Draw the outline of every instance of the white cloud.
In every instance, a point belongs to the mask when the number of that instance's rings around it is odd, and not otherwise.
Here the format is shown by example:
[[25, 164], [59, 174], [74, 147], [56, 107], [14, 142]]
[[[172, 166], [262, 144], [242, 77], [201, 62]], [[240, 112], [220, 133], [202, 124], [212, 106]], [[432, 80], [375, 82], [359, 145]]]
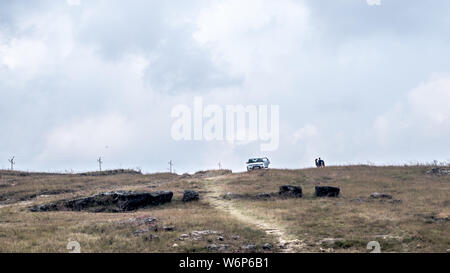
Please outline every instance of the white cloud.
[[55, 72], [55, 68], [64, 61], [71, 53], [75, 45], [73, 34], [73, 29], [72, 22], [66, 17], [60, 14], [52, 13], [46, 14], [45, 13], [31, 15], [21, 19], [16, 26], [18, 33], [27, 33], [27, 35], [19, 35], [8, 37], [4, 35], [0, 32], [0, 64], [4, 65], [15, 74], [16, 78], [10, 80], [12, 81], [23, 82], [46, 74]]
[[366, 0], [368, 5], [373, 6], [380, 6], [381, 4], [381, 0]]
[[387, 112], [377, 118], [374, 126], [376, 133], [378, 144], [383, 147], [391, 147], [397, 145], [402, 145], [410, 141], [414, 141], [424, 146], [430, 145], [430, 141], [440, 139], [444, 136], [450, 136], [450, 76], [435, 76], [430, 81], [422, 83], [417, 87], [412, 89], [404, 100], [396, 103], [394, 107]]
[[411, 91], [408, 97], [408, 102], [412, 109], [414, 114], [422, 118], [428, 122], [432, 123], [438, 126], [450, 125], [450, 76], [436, 76], [430, 81], [422, 84]]
[[41, 160], [56, 160], [61, 157], [65, 158], [69, 156], [78, 159], [91, 159], [106, 153], [110, 156], [116, 156], [127, 152], [127, 149], [135, 144], [137, 129], [136, 124], [126, 118], [120, 114], [114, 113], [113, 114], [91, 117], [73, 121], [69, 123], [53, 129], [49, 133], [46, 138], [45, 150], [37, 157]]
[[81, 0], [66, 0], [67, 4], [70, 6], [77, 6], [81, 4]]
[[38, 70], [40, 65], [46, 61], [46, 57], [48, 50], [46, 44], [42, 41], [26, 38], [18, 39], [14, 37], [11, 41], [0, 40], [0, 62], [5, 65], [12, 70], [25, 69], [31, 72]]
[[274, 72], [278, 65], [295, 51], [299, 50], [308, 28], [309, 11], [301, 1], [281, 0], [276, 2], [268, 0], [252, 0], [246, 1], [233, 0], [229, 1], [220, 1], [203, 10], [197, 20], [198, 31], [194, 33], [195, 40], [211, 49], [216, 62], [231, 65], [233, 71], [248, 76], [252, 71], [259, 70]]
[[299, 129], [296, 131], [295, 132], [293, 136], [293, 143], [296, 143], [302, 141], [310, 140], [318, 136], [319, 134], [318, 129], [313, 125], [309, 124], [304, 127]]
[[376, 41], [372, 41], [366, 38], [363, 40], [355, 40], [343, 44], [339, 47], [337, 59], [340, 66], [345, 67], [359, 67], [364, 68], [372, 66], [375, 66], [385, 60], [385, 54], [380, 46], [376, 44]]

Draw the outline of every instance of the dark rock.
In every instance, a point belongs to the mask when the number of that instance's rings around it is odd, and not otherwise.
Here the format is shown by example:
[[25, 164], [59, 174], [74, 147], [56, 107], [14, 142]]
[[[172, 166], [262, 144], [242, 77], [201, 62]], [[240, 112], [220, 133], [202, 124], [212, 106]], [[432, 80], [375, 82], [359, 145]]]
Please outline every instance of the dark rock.
[[157, 221], [157, 219], [153, 217], [146, 217], [142, 219], [141, 222], [141, 223], [146, 224], [151, 224], [156, 221]]
[[214, 251], [218, 249], [216, 248], [218, 248], [216, 244], [211, 244], [207, 246], [207, 249], [210, 251]]
[[392, 195], [382, 193], [374, 192], [376, 193], [372, 193], [370, 196], [371, 198], [378, 199], [392, 199]]
[[302, 197], [302, 189], [300, 186], [282, 185], [284, 186], [280, 186], [279, 194], [283, 196], [291, 197], [295, 197], [299, 198]]
[[218, 235], [217, 240], [222, 241], [224, 241], [224, 237], [223, 236], [219, 236]]
[[265, 244], [261, 247], [265, 250], [269, 250], [273, 249], [273, 245], [269, 244], [271, 243], [267, 243]]
[[191, 236], [188, 234], [181, 234], [179, 240], [184, 240], [189, 238]]
[[53, 211], [57, 210], [57, 205], [53, 203], [48, 203], [50, 204], [46, 204], [35, 206], [30, 208], [30, 211], [34, 212], [38, 212]]
[[107, 192], [94, 195], [89, 197], [67, 200], [63, 200], [48, 204], [30, 208], [32, 212], [45, 211], [68, 210], [75, 211], [106, 212], [120, 212], [131, 211], [148, 206], [157, 206], [171, 201], [173, 193], [169, 191], [145, 192], [116, 191], [114, 192]]
[[175, 227], [173, 226], [164, 226], [163, 229], [165, 231], [174, 231]]
[[336, 187], [324, 186], [316, 186], [315, 189], [315, 195], [318, 197], [338, 197], [340, 192], [340, 189]]
[[183, 198], [183, 202], [188, 202], [195, 201], [199, 200], [199, 196], [198, 192], [197, 192], [193, 190], [185, 190], [184, 193]]
[[150, 195], [150, 201], [151, 205], [156, 206], [169, 202], [171, 202], [172, 196], [173, 198], [173, 193], [170, 191], [158, 191], [154, 192], [151, 192]]
[[437, 167], [435, 168], [434, 168], [427, 172], [427, 174], [434, 175], [450, 175], [450, 169], [445, 168], [441, 168]]

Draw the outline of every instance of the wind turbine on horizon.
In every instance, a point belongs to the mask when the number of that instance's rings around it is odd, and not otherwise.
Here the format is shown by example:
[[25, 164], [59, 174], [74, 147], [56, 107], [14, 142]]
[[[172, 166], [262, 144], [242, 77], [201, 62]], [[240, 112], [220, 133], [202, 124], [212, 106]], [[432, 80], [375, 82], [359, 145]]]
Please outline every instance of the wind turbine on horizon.
[[7, 160], [10, 162], [11, 166], [11, 170], [14, 170], [14, 165], [16, 164], [15, 160], [15, 156], [14, 156], [10, 159]]
[[97, 161], [99, 164], [99, 169], [101, 173], [102, 170], [102, 164], [103, 162], [101, 157], [100, 156], [97, 160]]

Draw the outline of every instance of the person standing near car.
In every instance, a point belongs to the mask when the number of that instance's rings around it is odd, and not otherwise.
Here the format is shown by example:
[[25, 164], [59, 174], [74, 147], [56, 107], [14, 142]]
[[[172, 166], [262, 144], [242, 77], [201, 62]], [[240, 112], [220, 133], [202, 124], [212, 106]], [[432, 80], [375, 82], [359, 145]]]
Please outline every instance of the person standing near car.
[[319, 163], [319, 167], [324, 168], [325, 167], [325, 163], [324, 160], [322, 160], [319, 156], [318, 165]]

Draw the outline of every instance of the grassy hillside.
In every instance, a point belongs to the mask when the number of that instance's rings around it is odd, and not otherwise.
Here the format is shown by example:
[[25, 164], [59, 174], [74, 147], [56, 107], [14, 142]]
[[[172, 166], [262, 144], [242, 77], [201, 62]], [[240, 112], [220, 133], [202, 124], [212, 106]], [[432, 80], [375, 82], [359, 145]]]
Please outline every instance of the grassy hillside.
[[[194, 175], [157, 174], [145, 175], [127, 171], [67, 175], [0, 171], [0, 252], [67, 252], [66, 246], [69, 241], [79, 241], [82, 252], [303, 252], [367, 252], [366, 246], [369, 241], [379, 241], [382, 252], [447, 252], [450, 247], [450, 175], [426, 174], [432, 167], [428, 166], [408, 167], [385, 167], [350, 166], [297, 170], [265, 170], [234, 174], [223, 171], [200, 172]], [[175, 192], [172, 202], [159, 207], [147, 208], [127, 213], [48, 212], [29, 212], [28, 207], [57, 200], [80, 197], [111, 190], [126, 190], [145, 191], [168, 190]], [[337, 198], [318, 198], [313, 195], [315, 185], [339, 186], [342, 194]], [[276, 195], [280, 186], [285, 184], [301, 186], [303, 190], [303, 198], [281, 198]], [[192, 189], [200, 192], [200, 202], [185, 203], [181, 201], [184, 189]], [[369, 196], [375, 192], [391, 194], [393, 199], [374, 199]], [[270, 197], [260, 198], [261, 193], [270, 193]], [[149, 224], [143, 220], [156, 218]]]

